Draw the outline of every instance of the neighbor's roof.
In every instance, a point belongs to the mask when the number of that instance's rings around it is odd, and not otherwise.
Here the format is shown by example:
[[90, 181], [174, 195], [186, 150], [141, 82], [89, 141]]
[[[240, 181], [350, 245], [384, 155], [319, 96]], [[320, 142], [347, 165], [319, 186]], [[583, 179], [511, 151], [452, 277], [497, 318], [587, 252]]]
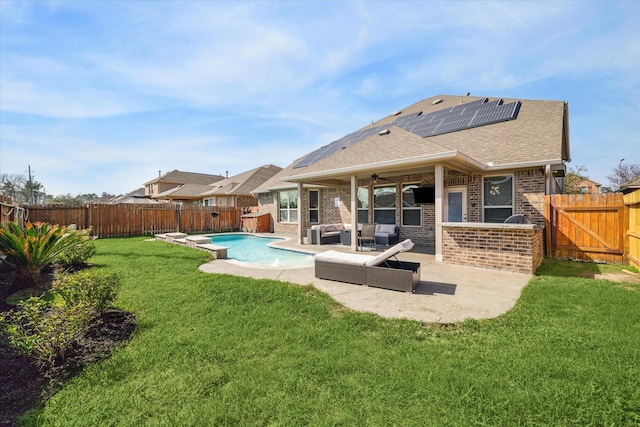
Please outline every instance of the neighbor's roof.
[[154, 197], [156, 199], [161, 199], [165, 198], [170, 199], [185, 198], [189, 198], [198, 199], [203, 192], [211, 188], [209, 185], [197, 184], [184, 184], [180, 186], [166, 191], [161, 193]]
[[163, 182], [179, 184], [197, 184], [208, 185], [226, 178], [220, 175], [215, 175], [180, 171], [174, 170], [145, 183], [146, 185], [158, 182]]
[[295, 162], [283, 169], [272, 177], [266, 181], [261, 185], [257, 187], [251, 192], [252, 194], [267, 193], [278, 190], [283, 189], [289, 189], [297, 186], [297, 184], [290, 182], [286, 182], [282, 180], [283, 177], [287, 177], [291, 175], [295, 172], [294, 166]]
[[268, 164], [242, 173], [220, 181], [210, 185], [208, 190], [200, 195], [204, 197], [214, 195], [250, 195], [256, 189], [281, 171], [283, 168], [270, 164]]
[[[279, 174], [279, 178], [294, 182], [318, 178], [343, 177], [351, 174], [366, 173], [375, 170], [400, 170], [443, 161], [470, 171], [483, 171], [500, 170], [556, 164], [569, 159], [568, 118], [567, 102], [561, 101], [545, 101], [503, 98], [503, 103], [521, 102], [515, 119], [460, 130], [433, 136], [423, 137], [404, 129], [391, 125], [398, 119], [419, 113], [428, 114], [485, 98], [439, 95], [416, 103], [362, 128], [359, 132], [390, 124], [389, 133], [382, 135], [377, 133], [342, 149], [305, 167], [296, 168], [294, 163]], [[489, 103], [500, 98], [488, 98]], [[268, 185], [260, 187], [263, 191]]]
[[632, 192], [635, 190], [640, 189], [640, 177], [628, 182], [624, 184], [622, 184], [619, 190], [625, 194]]

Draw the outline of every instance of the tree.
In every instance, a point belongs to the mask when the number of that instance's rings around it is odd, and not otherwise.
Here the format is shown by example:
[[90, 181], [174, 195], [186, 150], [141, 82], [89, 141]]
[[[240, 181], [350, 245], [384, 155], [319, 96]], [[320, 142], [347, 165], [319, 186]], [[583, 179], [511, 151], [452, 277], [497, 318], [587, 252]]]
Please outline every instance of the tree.
[[27, 180], [24, 175], [8, 174], [2, 174], [0, 177], [0, 193], [5, 196], [11, 198], [13, 202], [18, 203], [22, 203], [27, 201], [23, 199], [23, 191], [25, 187]]
[[612, 174], [608, 175], [607, 178], [611, 183], [613, 188], [618, 189], [624, 184], [633, 180], [640, 177], [640, 165], [636, 164], [628, 163], [623, 163], [624, 159], [622, 159], [617, 167], [613, 169]]
[[581, 193], [580, 184], [583, 180], [588, 179], [587, 172], [587, 168], [583, 165], [579, 165], [574, 168], [569, 166], [564, 179], [564, 190], [565, 194], [577, 194]]
[[612, 193], [613, 191], [613, 189], [611, 187], [607, 186], [601, 186], [600, 189], [600, 193]]
[[[41, 200], [44, 193], [44, 188], [43, 184], [37, 181], [32, 180], [30, 186], [28, 181], [22, 190], [22, 196], [24, 203], [29, 204], [39, 204], [40, 199]], [[31, 199], [33, 194], [33, 200]]]

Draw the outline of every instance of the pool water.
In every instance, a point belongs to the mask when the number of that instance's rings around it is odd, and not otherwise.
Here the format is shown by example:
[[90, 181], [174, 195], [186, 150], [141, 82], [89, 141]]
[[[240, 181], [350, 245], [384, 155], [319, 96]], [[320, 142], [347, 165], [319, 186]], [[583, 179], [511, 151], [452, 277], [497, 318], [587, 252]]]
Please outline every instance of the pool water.
[[211, 239], [213, 244], [228, 247], [227, 258], [236, 260], [241, 262], [263, 266], [289, 268], [300, 268], [313, 266], [315, 256], [294, 251], [269, 247], [268, 244], [284, 240], [280, 238], [261, 237], [245, 234], [223, 234], [219, 235], [208, 235]]

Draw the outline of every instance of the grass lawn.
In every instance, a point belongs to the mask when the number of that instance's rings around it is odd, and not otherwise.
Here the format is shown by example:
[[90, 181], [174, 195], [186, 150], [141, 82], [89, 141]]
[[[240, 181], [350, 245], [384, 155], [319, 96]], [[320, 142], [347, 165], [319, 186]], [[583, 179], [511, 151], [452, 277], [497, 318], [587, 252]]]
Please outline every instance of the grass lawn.
[[136, 313], [139, 325], [129, 345], [116, 351], [111, 358], [87, 369], [48, 401], [42, 410], [32, 411], [23, 420], [27, 425], [94, 426], [213, 426], [314, 425], [400, 426], [615, 425], [640, 425], [640, 285], [573, 277], [589, 265], [551, 261], [545, 264], [527, 286], [515, 308], [501, 318], [443, 326], [406, 320], [389, 320], [370, 314], [348, 311], [317, 289], [279, 282], [201, 273], [196, 267], [207, 259], [208, 254], [181, 246], [130, 238], [97, 240], [98, 255], [92, 261], [99, 267], [121, 274], [123, 281], [118, 306]]

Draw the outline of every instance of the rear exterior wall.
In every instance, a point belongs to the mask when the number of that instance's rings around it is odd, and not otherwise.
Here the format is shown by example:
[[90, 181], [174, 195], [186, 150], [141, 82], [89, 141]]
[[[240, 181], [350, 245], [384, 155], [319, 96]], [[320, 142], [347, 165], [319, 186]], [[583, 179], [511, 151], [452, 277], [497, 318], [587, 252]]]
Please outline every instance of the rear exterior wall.
[[[423, 185], [435, 185], [435, 173], [429, 170], [423, 173], [412, 174], [389, 177], [375, 184], [368, 179], [358, 181], [358, 186], [368, 187], [370, 196], [369, 211], [369, 221], [373, 221], [373, 204], [372, 197], [374, 187], [380, 185], [396, 185], [396, 211], [395, 218], [400, 230], [400, 240], [410, 239], [417, 243], [435, 246], [435, 204], [421, 204], [421, 226], [402, 226], [402, 186], [406, 183], [419, 183]], [[533, 223], [544, 227], [544, 206], [545, 184], [544, 173], [537, 169], [527, 169], [505, 173], [514, 175], [514, 213], [529, 215]], [[317, 188], [320, 195], [320, 224], [351, 223], [350, 202], [350, 185], [345, 186]], [[463, 186], [467, 187], [467, 217], [469, 222], [482, 222], [483, 202], [482, 198], [483, 174], [466, 174], [445, 168], [444, 187]], [[276, 232], [297, 234], [298, 230], [298, 223], [278, 223], [278, 213], [277, 192], [259, 195], [259, 212], [267, 212], [271, 214], [272, 231]], [[303, 222], [303, 236], [312, 225], [309, 221], [308, 202], [309, 189], [304, 188], [300, 215]]]

